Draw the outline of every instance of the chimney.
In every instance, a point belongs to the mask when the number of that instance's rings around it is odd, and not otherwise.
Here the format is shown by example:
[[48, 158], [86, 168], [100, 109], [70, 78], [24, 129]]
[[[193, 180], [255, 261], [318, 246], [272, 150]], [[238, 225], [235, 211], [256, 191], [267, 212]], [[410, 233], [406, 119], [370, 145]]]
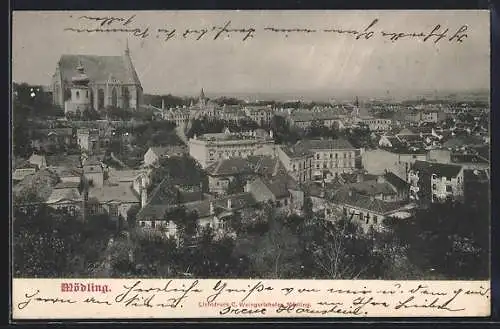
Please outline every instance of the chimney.
[[214, 213], [214, 206], [213, 201], [210, 201], [210, 207], [209, 209], [210, 215], [214, 215], [215, 211]]
[[232, 209], [232, 202], [231, 198], [228, 198], [227, 201], [227, 207], [228, 209]]
[[145, 177], [142, 177], [141, 181], [141, 185], [140, 189], [141, 193], [141, 208], [145, 207], [145, 206], [147, 203], [147, 192], [146, 181]]
[[161, 109], [164, 110], [165, 109], [165, 105], [163, 97], [162, 100]]

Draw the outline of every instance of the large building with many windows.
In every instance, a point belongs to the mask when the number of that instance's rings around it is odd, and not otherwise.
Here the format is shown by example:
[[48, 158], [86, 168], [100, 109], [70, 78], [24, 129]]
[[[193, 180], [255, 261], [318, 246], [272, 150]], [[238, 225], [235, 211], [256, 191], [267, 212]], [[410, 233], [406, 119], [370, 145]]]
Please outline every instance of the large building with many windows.
[[190, 156], [197, 160], [203, 168], [204, 168], [222, 159], [239, 158], [245, 158], [255, 154], [260, 149], [267, 146], [274, 147], [274, 142], [271, 136], [262, 136], [258, 135], [253, 132], [245, 133], [232, 133], [227, 129], [222, 133], [205, 134], [198, 137], [195, 136], [189, 140], [189, 152]]
[[350, 173], [356, 170], [356, 153], [358, 150], [350, 144], [347, 140], [338, 138], [340, 139], [326, 139], [304, 140], [298, 141], [294, 148], [297, 150], [308, 150], [313, 154], [312, 163], [312, 173], [313, 179], [326, 177], [332, 175], [336, 176], [341, 173]]

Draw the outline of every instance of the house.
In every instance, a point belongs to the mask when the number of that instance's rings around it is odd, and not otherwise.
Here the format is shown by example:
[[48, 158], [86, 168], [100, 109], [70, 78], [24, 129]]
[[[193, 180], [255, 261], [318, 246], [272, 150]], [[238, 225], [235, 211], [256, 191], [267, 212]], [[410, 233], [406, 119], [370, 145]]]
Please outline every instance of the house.
[[23, 161], [22, 163], [18, 164], [14, 170], [12, 177], [13, 182], [14, 181], [21, 181], [27, 176], [35, 174], [38, 169], [38, 166], [29, 162], [30, 161]]
[[54, 187], [50, 196], [44, 203], [55, 209], [61, 210], [63, 209], [72, 215], [76, 215], [79, 214], [83, 205], [83, 197], [80, 191], [80, 184], [75, 182], [61, 182]]
[[281, 145], [283, 146], [278, 147], [278, 156], [281, 162], [284, 166], [287, 171], [298, 183], [302, 183], [310, 181], [312, 179], [313, 153], [308, 150], [301, 147], [297, 148], [293, 146]]
[[137, 194], [129, 183], [108, 183], [99, 186], [89, 187], [87, 193], [86, 207], [89, 214], [101, 214], [105, 213], [109, 214], [111, 218], [115, 220], [120, 217], [126, 220], [128, 211], [134, 206], [141, 206], [141, 195]]
[[209, 199], [199, 200], [178, 205], [148, 205], [140, 210], [137, 216], [138, 225], [144, 232], [154, 232], [166, 238], [178, 238], [178, 225], [175, 223], [177, 218], [170, 218], [169, 214], [174, 214], [176, 209], [180, 207], [184, 208], [186, 213], [194, 215], [199, 231], [208, 226], [214, 229], [217, 237], [224, 236], [230, 232], [226, 219], [231, 217], [235, 212], [239, 212], [255, 206], [258, 203], [250, 193], [245, 192], [232, 195], [227, 195], [217, 199]]
[[144, 155], [144, 166], [152, 166], [156, 164], [160, 159], [165, 158], [172, 156], [182, 156], [187, 154], [187, 150], [185, 146], [177, 145], [173, 145], [169, 146], [160, 146], [150, 147]]
[[351, 190], [344, 190], [332, 195], [331, 200], [334, 207], [326, 210], [327, 218], [329, 213], [334, 213], [340, 210], [348, 219], [357, 222], [366, 233], [371, 228], [377, 231], [383, 231], [388, 228], [384, 224], [384, 220], [389, 217], [404, 218], [411, 217], [411, 210], [415, 206], [404, 201], [385, 201], [370, 195], [361, 194]]
[[295, 181], [289, 175], [281, 175], [268, 179], [259, 177], [252, 181], [248, 181], [245, 187], [245, 192], [250, 192], [259, 203], [266, 202], [272, 202], [279, 212], [286, 213], [290, 213], [302, 209], [304, 201], [304, 194]]
[[31, 164], [36, 165], [38, 169], [42, 169], [47, 167], [46, 157], [43, 155], [39, 155], [34, 153], [29, 157], [28, 162]]
[[115, 183], [128, 183], [132, 184], [134, 191], [139, 194], [141, 193], [141, 188], [145, 186], [148, 187], [150, 184], [151, 174], [151, 170], [147, 169], [127, 170], [118, 170], [110, 168], [107, 172], [107, 181]]
[[446, 200], [462, 202], [464, 197], [464, 170], [462, 166], [451, 164], [446, 164], [423, 161], [416, 161], [411, 167], [408, 177], [416, 175], [418, 178], [419, 198], [425, 201], [433, 203], [446, 201]]
[[206, 168], [209, 182], [209, 191], [214, 194], [221, 195], [227, 193], [229, 185], [232, 183], [237, 184], [239, 181], [242, 189], [248, 178], [259, 176], [270, 177], [276, 176], [284, 170], [278, 158], [276, 158], [269, 156], [249, 156], [246, 158], [239, 158], [223, 159], [216, 162]]

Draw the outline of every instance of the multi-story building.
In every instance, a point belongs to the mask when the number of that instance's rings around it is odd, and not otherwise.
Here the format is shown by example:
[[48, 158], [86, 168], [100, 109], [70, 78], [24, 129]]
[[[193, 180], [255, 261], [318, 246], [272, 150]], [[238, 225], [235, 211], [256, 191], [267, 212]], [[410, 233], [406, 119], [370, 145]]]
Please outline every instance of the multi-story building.
[[360, 122], [361, 122], [367, 125], [371, 131], [386, 131], [390, 130], [392, 124], [392, 120], [390, 119], [375, 118], [371, 117], [367, 117], [365, 118], [361, 118]]
[[217, 161], [223, 159], [227, 159], [235, 157], [244, 158], [253, 154], [259, 149], [268, 145], [274, 145], [273, 139], [269, 136], [261, 136], [248, 134], [232, 133], [227, 129], [224, 133], [206, 134], [199, 137], [195, 136], [189, 140], [189, 154], [200, 163], [200, 165], [204, 168]]
[[300, 184], [311, 180], [312, 178], [313, 154], [308, 150], [301, 148], [296, 148], [293, 146], [288, 146], [284, 145], [277, 148], [277, 153], [280, 160], [283, 165], [290, 175]]
[[447, 201], [463, 201], [464, 193], [464, 171], [463, 167], [458, 165], [438, 163], [425, 161], [416, 161], [410, 169], [409, 177], [418, 176], [419, 198], [425, 201], [429, 201], [432, 203], [437, 203]]
[[322, 179], [329, 174], [337, 176], [340, 173], [348, 173], [353, 172], [356, 168], [355, 159], [357, 149], [352, 146], [346, 139], [317, 139], [315, 140], [302, 140], [297, 142], [294, 147], [297, 149], [308, 150], [313, 153], [312, 166], [312, 177]]
[[261, 126], [266, 125], [270, 123], [274, 113], [273, 109], [270, 107], [259, 106], [255, 106], [253, 107], [245, 107], [244, 109], [246, 116], [253, 120], [254, 121]]

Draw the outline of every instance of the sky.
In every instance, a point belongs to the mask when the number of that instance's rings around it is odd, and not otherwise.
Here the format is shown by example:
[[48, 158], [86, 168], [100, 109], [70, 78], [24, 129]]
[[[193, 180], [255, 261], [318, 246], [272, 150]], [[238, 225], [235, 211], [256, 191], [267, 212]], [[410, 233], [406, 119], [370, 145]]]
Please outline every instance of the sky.
[[[184, 95], [196, 95], [203, 86], [206, 94], [271, 93], [325, 93], [334, 96], [344, 91], [365, 92], [409, 92], [425, 90], [454, 91], [490, 89], [490, 20], [488, 11], [221, 11], [79, 12], [14, 12], [12, 23], [12, 77], [15, 82], [49, 85], [61, 54], [122, 55], [128, 41], [132, 60], [146, 93]], [[115, 17], [128, 18], [135, 15], [126, 28], [148, 28], [149, 37], [141, 38], [125, 32], [105, 33], [79, 33], [63, 30], [68, 27], [79, 28], [96, 28], [97, 22], [78, 18], [83, 15], [98, 17]], [[431, 41], [422, 42], [422, 38], [404, 39], [393, 42], [379, 32], [430, 33], [436, 24], [441, 24], [440, 32], [448, 28], [447, 36], [451, 37], [462, 25], [467, 25], [466, 37], [461, 43], [442, 40], [436, 44]], [[243, 33], [222, 34], [217, 40], [213, 40], [216, 32], [210, 31], [199, 41], [194, 40], [194, 34], [184, 40], [182, 33], [187, 29], [198, 29], [224, 25], [228, 20], [233, 28], [255, 28], [254, 37], [243, 41]], [[368, 41], [363, 38], [357, 40], [350, 34], [324, 33], [323, 29], [363, 30], [375, 19], [379, 21], [369, 30], [375, 33]], [[283, 33], [265, 31], [264, 27], [316, 29], [320, 32], [312, 33], [290, 32], [286, 38]], [[161, 29], [176, 30], [174, 37], [167, 41], [155, 31]], [[117, 21], [109, 27], [120, 27]]]

